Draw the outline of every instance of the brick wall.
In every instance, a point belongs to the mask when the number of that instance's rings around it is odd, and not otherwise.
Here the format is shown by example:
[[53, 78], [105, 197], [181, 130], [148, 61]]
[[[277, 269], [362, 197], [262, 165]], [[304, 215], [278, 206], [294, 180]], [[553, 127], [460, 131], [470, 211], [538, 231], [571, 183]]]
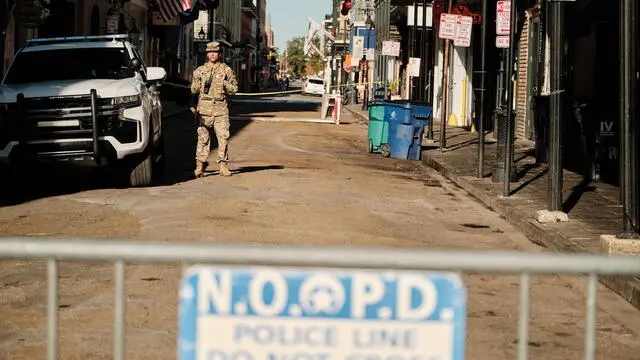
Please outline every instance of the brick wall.
[[530, 31], [529, 32], [530, 18], [528, 11], [526, 16], [519, 41], [519, 46], [518, 67], [516, 83], [517, 88], [516, 107], [516, 130], [515, 134], [516, 138], [522, 139], [526, 138], [526, 116], [528, 111], [527, 107], [528, 87], [528, 61], [529, 53]]

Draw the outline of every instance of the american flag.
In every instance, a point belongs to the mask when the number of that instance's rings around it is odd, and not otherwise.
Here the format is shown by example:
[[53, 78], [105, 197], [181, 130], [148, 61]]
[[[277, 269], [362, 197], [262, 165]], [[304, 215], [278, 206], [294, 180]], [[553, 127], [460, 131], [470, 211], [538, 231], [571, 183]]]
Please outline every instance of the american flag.
[[168, 22], [174, 19], [179, 14], [188, 10], [192, 8], [192, 0], [156, 0], [160, 13], [164, 21]]

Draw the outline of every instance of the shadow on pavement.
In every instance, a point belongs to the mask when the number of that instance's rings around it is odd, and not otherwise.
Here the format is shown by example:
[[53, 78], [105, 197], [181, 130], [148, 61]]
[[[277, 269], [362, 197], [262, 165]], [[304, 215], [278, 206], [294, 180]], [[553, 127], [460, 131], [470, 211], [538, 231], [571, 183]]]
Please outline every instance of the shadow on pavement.
[[[178, 116], [169, 119], [165, 119], [164, 127], [166, 132], [166, 170], [164, 176], [158, 179], [157, 186], [166, 186], [188, 181], [193, 179], [193, 171], [195, 168], [195, 153], [197, 142], [196, 127], [188, 113], [183, 116]], [[230, 141], [248, 125], [252, 122], [250, 121], [232, 121], [230, 129]], [[218, 145], [214, 132], [211, 133], [211, 152], [214, 157]], [[210, 163], [210, 167], [216, 165]]]
[[[250, 166], [235, 168], [230, 168], [233, 175], [240, 174], [249, 173], [262, 171], [273, 170], [281, 170], [286, 168], [281, 165], [271, 165], [267, 166]], [[217, 164], [209, 164], [208, 168], [209, 170], [205, 171], [205, 176], [210, 176], [219, 174], [219, 170], [210, 170], [211, 169], [215, 169]]]
[[317, 112], [317, 116], [320, 117], [321, 104], [317, 103], [263, 103], [265, 104], [257, 103], [230, 103], [230, 111], [232, 115], [245, 115], [282, 112], [292, 113], [313, 112]]

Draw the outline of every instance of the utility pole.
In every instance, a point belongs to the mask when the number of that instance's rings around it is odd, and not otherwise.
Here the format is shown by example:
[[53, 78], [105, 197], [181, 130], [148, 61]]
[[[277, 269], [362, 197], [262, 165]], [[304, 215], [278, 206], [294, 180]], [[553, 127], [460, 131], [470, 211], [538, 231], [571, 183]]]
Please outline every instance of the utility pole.
[[485, 172], [484, 168], [485, 136], [485, 126], [486, 106], [485, 102], [486, 86], [486, 50], [487, 52], [486, 42], [488, 26], [487, 22], [488, 4], [487, 5], [488, 0], [482, 0], [482, 7], [481, 44], [480, 75], [480, 84], [478, 89], [479, 116], [478, 117], [478, 178], [483, 179]]
[[261, 86], [260, 85], [262, 71], [261, 40], [261, 18], [262, 0], [257, 0], [256, 5], [257, 16], [256, 37], [256, 66], [257, 70], [256, 75], [255, 91], [258, 92]]
[[562, 184], [563, 186], [563, 165], [562, 158], [563, 148], [562, 143], [563, 109], [564, 87], [563, 75], [564, 31], [564, 3], [555, 1], [550, 3], [550, 54], [551, 68], [550, 89], [551, 93], [550, 98], [549, 119], [550, 123], [549, 132], [549, 162], [548, 211], [562, 211], [563, 197]]
[[[450, 40], [446, 39], [444, 43], [443, 71], [442, 84], [442, 93], [441, 116], [440, 143], [439, 145], [440, 151], [444, 151], [446, 148], [446, 136], [447, 116], [448, 108], [447, 104], [448, 100], [449, 84], [449, 60]], [[448, 7], [447, 14], [451, 13], [453, 2], [453, 0], [448, 0]]]
[[[409, 56], [415, 58], [417, 53], [416, 48], [417, 39], [418, 5], [418, 0], [413, 0], [413, 26], [410, 31], [409, 48]], [[417, 95], [415, 89], [420, 87], [420, 83], [418, 78], [418, 84], [416, 87], [416, 79], [410, 76], [409, 87], [410, 100], [418, 100], [421, 92], [419, 90]], [[420, 45], [423, 46], [423, 44]], [[415, 96], [418, 95], [418, 97]]]
[[[517, 1], [512, 0], [508, 2], [510, 7], [509, 14], [510, 14], [509, 39], [509, 47], [504, 50], [499, 72], [502, 76], [501, 81], [503, 88], [498, 85], [499, 91], [497, 98], [502, 106], [496, 113], [498, 124], [497, 132], [498, 140], [496, 150], [496, 164], [492, 178], [494, 182], [498, 182], [503, 181], [503, 196], [507, 197], [510, 196], [510, 182], [514, 180], [515, 173], [513, 163], [514, 119], [513, 102], [514, 92], [512, 79], [514, 71], [514, 61], [516, 45], [516, 40], [515, 35], [517, 28], [518, 11], [517, 8]], [[506, 90], [506, 100], [503, 94]]]
[[620, 57], [621, 61], [620, 72], [620, 141], [621, 151], [620, 166], [621, 170], [620, 189], [620, 194], [623, 211], [623, 230], [619, 238], [636, 238], [640, 231], [640, 184], [639, 186], [640, 176], [638, 166], [640, 147], [638, 143], [640, 130], [638, 123], [636, 103], [636, 78], [637, 71], [635, 42], [638, 34], [636, 26], [638, 6], [635, 0], [622, 0], [619, 5], [620, 13]]
[[505, 141], [503, 192], [504, 197], [510, 197], [510, 184], [512, 180], [513, 160], [515, 113], [513, 107], [514, 90], [512, 80], [514, 69], [514, 61], [516, 49], [516, 40], [515, 35], [517, 27], [518, 12], [517, 5], [517, 1], [513, 0], [511, 1], [509, 46], [508, 51], [506, 80], [507, 82], [507, 102], [506, 107], [507, 111], [505, 133], [503, 137]]
[[[337, 67], [335, 63], [336, 47], [336, 41], [333, 41], [332, 46], [332, 52], [330, 65], [331, 67], [331, 85], [330, 92], [337, 84]], [[334, 39], [337, 39], [339, 35], [339, 29], [337, 29], [337, 7], [340, 0], [332, 0], [332, 28], [334, 32]]]
[[[421, 50], [420, 55], [422, 68], [420, 80], [419, 84], [420, 88], [420, 96], [418, 100], [423, 102], [428, 103], [428, 96], [427, 96], [429, 80], [429, 46], [432, 44], [429, 38], [429, 34], [426, 23], [427, 13], [427, 0], [422, 0], [422, 15], [421, 38]], [[432, 122], [430, 122], [430, 131], [432, 134]]]

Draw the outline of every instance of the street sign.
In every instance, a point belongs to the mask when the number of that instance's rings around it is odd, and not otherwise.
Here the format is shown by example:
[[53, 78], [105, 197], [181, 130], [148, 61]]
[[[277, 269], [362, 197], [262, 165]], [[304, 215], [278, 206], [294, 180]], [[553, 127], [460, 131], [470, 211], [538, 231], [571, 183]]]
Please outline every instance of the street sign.
[[455, 31], [457, 16], [445, 13], [442, 13], [440, 18], [439, 37], [444, 39], [455, 40]]
[[408, 61], [407, 68], [406, 68], [408, 73], [410, 77], [418, 77], [420, 76], [421, 66], [421, 58], [416, 58], [410, 57]]
[[352, 55], [350, 54], [346, 54], [345, 57], [345, 59], [343, 63], [343, 68], [345, 72], [350, 72], [352, 64]]
[[469, 47], [471, 43], [471, 37], [473, 22], [473, 18], [470, 16], [456, 15], [456, 35], [454, 41], [454, 46], [465, 47]]
[[186, 270], [180, 287], [179, 312], [179, 360], [360, 360], [365, 359], [396, 360], [463, 360], [466, 328], [466, 290], [459, 274], [409, 271], [272, 268], [268, 267], [239, 267], [195, 266]]
[[375, 60], [375, 50], [374, 48], [371, 48], [367, 49], [365, 54], [366, 58], [366, 60]]
[[364, 56], [364, 37], [362, 36], [354, 36], [353, 38], [352, 53], [352, 57], [351, 66], [356, 66], [359, 62]]
[[510, 25], [511, 1], [497, 1], [496, 6], [497, 11], [496, 16], [497, 14], [496, 23], [496, 35], [509, 35], [510, 31]]
[[510, 44], [510, 40], [509, 36], [496, 36], [496, 47], [499, 48], [509, 48]]
[[396, 41], [383, 41], [382, 50], [381, 54], [384, 56], [399, 56], [400, 52], [400, 42]]

